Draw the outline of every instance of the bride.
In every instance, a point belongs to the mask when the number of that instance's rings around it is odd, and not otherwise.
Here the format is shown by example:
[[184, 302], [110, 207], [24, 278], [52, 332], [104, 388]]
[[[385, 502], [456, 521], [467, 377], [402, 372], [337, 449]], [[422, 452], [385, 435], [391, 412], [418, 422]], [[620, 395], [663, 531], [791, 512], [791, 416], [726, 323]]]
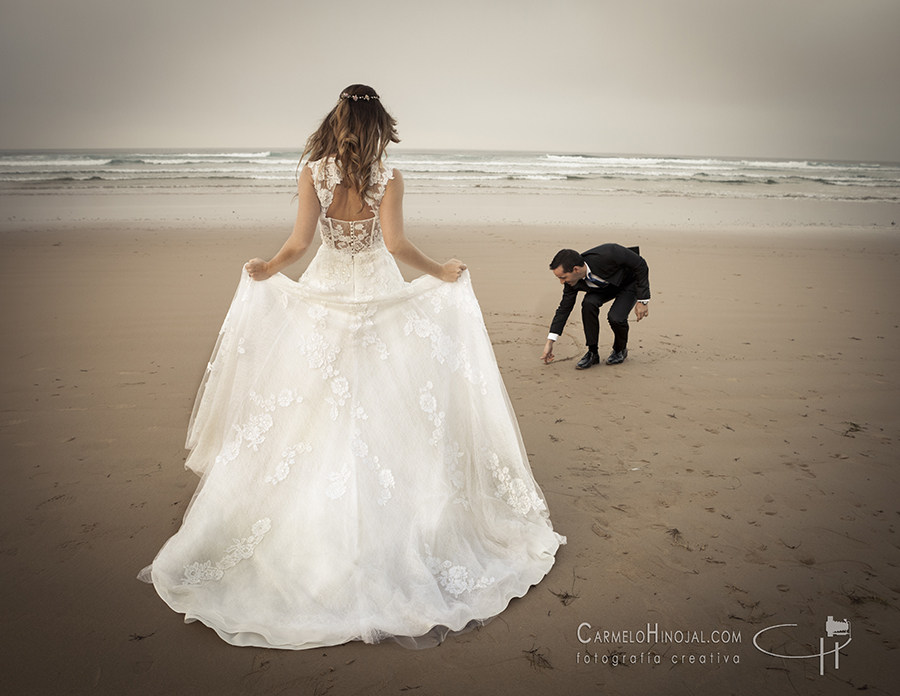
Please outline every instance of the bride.
[[[533, 476], [465, 264], [454, 259], [438, 265], [405, 238], [402, 215], [403, 177], [382, 162], [387, 144], [399, 141], [394, 122], [371, 87], [351, 85], [306, 144], [299, 178], [297, 219], [290, 237], [272, 260], [247, 262], [195, 403], [188, 434], [188, 466], [202, 477], [180, 528], [139, 577], [152, 584], [166, 603], [188, 621], [200, 620], [233, 645], [299, 649], [392, 638], [409, 647], [424, 647], [491, 618], [545, 577], [564, 538], [553, 531], [545, 501]], [[323, 243], [297, 283], [278, 272], [304, 255], [318, 228]], [[405, 283], [393, 258], [427, 274]]]

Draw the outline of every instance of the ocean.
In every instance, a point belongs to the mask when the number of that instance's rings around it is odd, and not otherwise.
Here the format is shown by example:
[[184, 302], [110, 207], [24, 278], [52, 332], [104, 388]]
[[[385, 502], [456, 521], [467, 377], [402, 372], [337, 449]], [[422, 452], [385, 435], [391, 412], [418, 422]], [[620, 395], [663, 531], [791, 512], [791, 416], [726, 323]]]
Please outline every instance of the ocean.
[[[389, 150], [388, 161], [403, 173], [408, 194], [419, 192], [508, 193], [530, 195], [567, 193], [586, 196], [629, 195], [763, 199], [814, 199], [832, 201], [871, 201], [896, 202], [900, 199], [900, 164], [798, 160], [631, 156], [511, 152], [413, 151]], [[114, 193], [201, 192], [243, 193], [289, 191], [295, 188], [300, 152], [295, 150], [186, 150], [0, 151], [0, 194]]]

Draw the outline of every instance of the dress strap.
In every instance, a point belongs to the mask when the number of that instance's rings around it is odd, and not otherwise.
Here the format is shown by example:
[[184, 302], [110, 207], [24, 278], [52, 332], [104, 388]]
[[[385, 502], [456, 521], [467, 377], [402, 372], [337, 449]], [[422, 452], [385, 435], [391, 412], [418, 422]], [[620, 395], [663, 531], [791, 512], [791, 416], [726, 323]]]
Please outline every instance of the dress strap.
[[313, 184], [319, 200], [322, 213], [324, 214], [330, 206], [332, 202], [334, 189], [341, 182], [342, 176], [334, 158], [328, 157], [313, 162], [309, 164], [311, 171], [313, 180]]
[[379, 207], [385, 193], [387, 182], [393, 178], [393, 169], [385, 165], [380, 159], [379, 161], [373, 164], [373, 168], [370, 177], [370, 183], [374, 188], [370, 190], [366, 197], [366, 202], [374, 208]]

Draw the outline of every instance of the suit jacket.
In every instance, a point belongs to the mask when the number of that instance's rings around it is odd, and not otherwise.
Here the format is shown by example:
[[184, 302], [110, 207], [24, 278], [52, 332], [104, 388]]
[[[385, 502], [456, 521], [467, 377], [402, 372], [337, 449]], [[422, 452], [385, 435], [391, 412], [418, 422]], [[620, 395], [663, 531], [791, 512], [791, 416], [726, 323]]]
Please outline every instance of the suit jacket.
[[[647, 263], [639, 254], [639, 247], [628, 248], [614, 243], [606, 243], [581, 254], [592, 274], [606, 280], [610, 285], [622, 288], [634, 282], [637, 300], [650, 299], [649, 270]], [[550, 328], [551, 333], [562, 334], [566, 322], [576, 302], [578, 291], [597, 291], [581, 279], [575, 286], [564, 285], [562, 297]]]

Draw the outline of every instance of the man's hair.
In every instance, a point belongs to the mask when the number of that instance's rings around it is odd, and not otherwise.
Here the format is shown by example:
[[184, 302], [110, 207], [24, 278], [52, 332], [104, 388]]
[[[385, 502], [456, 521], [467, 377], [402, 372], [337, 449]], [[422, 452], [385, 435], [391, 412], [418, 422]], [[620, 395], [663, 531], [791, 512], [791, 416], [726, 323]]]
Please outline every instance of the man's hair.
[[564, 272], [571, 273], [575, 266], [584, 266], [585, 262], [581, 254], [571, 249], [561, 249], [554, 257], [550, 264], [550, 269], [553, 270], [561, 266]]

